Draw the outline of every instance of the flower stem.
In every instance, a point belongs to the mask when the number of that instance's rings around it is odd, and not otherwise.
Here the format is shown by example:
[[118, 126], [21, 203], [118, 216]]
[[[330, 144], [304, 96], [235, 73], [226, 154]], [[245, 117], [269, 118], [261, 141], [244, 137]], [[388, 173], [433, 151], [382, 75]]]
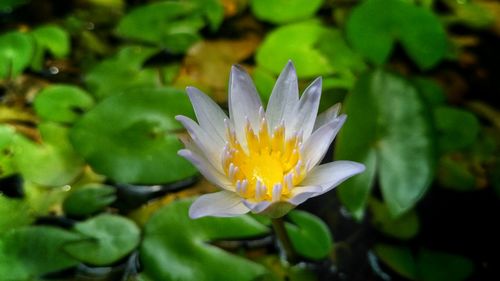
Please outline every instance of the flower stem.
[[278, 218], [271, 219], [274, 231], [279, 243], [279, 245], [284, 251], [286, 259], [290, 264], [295, 264], [297, 261], [297, 256], [293, 247], [290, 239], [286, 231], [284, 221], [282, 217]]

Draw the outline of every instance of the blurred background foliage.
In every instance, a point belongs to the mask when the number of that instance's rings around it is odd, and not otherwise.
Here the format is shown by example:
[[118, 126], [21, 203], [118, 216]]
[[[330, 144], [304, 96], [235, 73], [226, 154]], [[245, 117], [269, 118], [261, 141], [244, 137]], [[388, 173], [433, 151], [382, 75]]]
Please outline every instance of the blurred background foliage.
[[[0, 0], [0, 280], [451, 280], [498, 280], [500, 233], [496, 228], [500, 211], [500, 114], [497, 100], [500, 71], [500, 3], [493, 0], [223, 0], [144, 1], [134, 0]], [[366, 172], [349, 180], [329, 194], [311, 200], [288, 215], [286, 228], [301, 261], [297, 264], [284, 263], [267, 219], [251, 215], [229, 218], [188, 219], [187, 210], [194, 196], [215, 190], [189, 163], [177, 156], [178, 136], [185, 133], [173, 117], [178, 114], [194, 116], [183, 88], [189, 85], [198, 87], [224, 107], [227, 100], [227, 83], [231, 64], [242, 64], [251, 74], [264, 102], [268, 99], [277, 76], [289, 58], [294, 61], [302, 88], [318, 75], [324, 77], [321, 111], [340, 101], [349, 117], [326, 161], [345, 158], [366, 164]]]

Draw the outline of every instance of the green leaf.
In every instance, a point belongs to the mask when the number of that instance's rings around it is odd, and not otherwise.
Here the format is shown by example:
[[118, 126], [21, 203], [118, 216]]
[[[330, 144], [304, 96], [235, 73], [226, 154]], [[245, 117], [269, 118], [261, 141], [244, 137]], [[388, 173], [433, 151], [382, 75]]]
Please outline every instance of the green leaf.
[[204, 27], [205, 23], [203, 19], [203, 11], [194, 3], [186, 1], [180, 2], [164, 1], [141, 6], [133, 10], [123, 17], [116, 28], [116, 32], [119, 36], [124, 38], [138, 40], [149, 43], [153, 43], [174, 53], [181, 53], [185, 51], [194, 43], [200, 39], [199, 30]]
[[377, 230], [385, 234], [399, 239], [405, 240], [410, 239], [414, 237], [418, 234], [420, 226], [419, 219], [417, 214], [413, 209], [400, 217], [396, 218], [392, 218], [386, 205], [374, 198], [369, 199], [369, 205], [373, 216], [371, 222]]
[[42, 275], [74, 266], [79, 263], [64, 252], [63, 247], [68, 244], [80, 240], [80, 236], [71, 232], [53, 227], [41, 226], [30, 226], [12, 230], [0, 238], [0, 276], [5, 280], [32, 280]]
[[348, 78], [351, 71], [356, 71], [363, 70], [365, 66], [360, 56], [349, 48], [339, 30], [328, 28], [315, 20], [309, 20], [303, 22], [291, 24], [279, 27], [268, 34], [258, 50], [256, 57], [257, 63], [259, 68], [265, 68], [277, 76], [281, 71], [283, 66], [291, 59], [294, 63], [298, 72], [299, 77], [304, 78], [311, 78], [320, 75], [339, 75], [338, 79]]
[[33, 53], [32, 37], [24, 33], [14, 31], [0, 35], [0, 79], [18, 76], [30, 63]]
[[159, 84], [158, 73], [153, 69], [142, 69], [143, 63], [156, 52], [156, 49], [150, 48], [129, 46], [121, 49], [115, 56], [100, 63], [93, 68], [85, 77], [85, 81], [91, 93], [95, 95], [100, 100], [110, 96], [122, 93], [126, 89], [157, 85]]
[[273, 0], [252, 0], [250, 3], [252, 11], [258, 19], [259, 19], [277, 24], [281, 24], [313, 17], [323, 3], [323, 0]]
[[294, 210], [288, 214], [287, 218], [292, 222], [285, 225], [287, 233], [288, 233], [294, 249], [301, 255], [310, 259], [319, 260], [327, 257], [330, 253], [333, 247], [333, 239], [327, 225], [320, 219], [313, 215], [303, 211]]
[[39, 129], [44, 143], [38, 144], [20, 135], [16, 135], [14, 153], [14, 160], [17, 167], [25, 179], [44, 186], [60, 186], [71, 183], [82, 171], [84, 164], [83, 159], [75, 152], [68, 139], [68, 129], [58, 124], [46, 122], [39, 125]]
[[434, 154], [434, 142], [432, 138], [428, 113], [416, 90], [405, 80], [394, 75], [380, 71], [376, 71], [360, 78], [354, 90], [347, 98], [345, 111], [350, 118], [346, 123], [341, 132], [336, 149], [335, 159], [347, 159], [361, 162], [365, 164], [368, 169], [363, 174], [348, 181], [340, 187], [340, 197], [342, 201], [351, 212], [359, 215], [363, 208], [374, 180], [375, 173], [378, 173], [383, 196], [392, 216], [397, 216], [401, 215], [412, 208], [424, 194], [433, 178]]
[[17, 227], [29, 225], [34, 219], [33, 214], [28, 205], [25, 201], [18, 199], [9, 198], [4, 196], [0, 192], [0, 237], [6, 232], [12, 229]]
[[140, 252], [144, 267], [141, 276], [145, 280], [195, 280], [199, 281], [210, 280], [224, 281], [228, 280], [253, 280], [267, 272], [264, 267], [240, 256], [225, 251], [215, 246], [210, 245], [210, 241], [243, 239], [268, 234], [268, 228], [259, 223], [248, 215], [244, 215], [236, 217], [223, 218], [209, 217], [193, 220], [188, 217], [188, 209], [193, 200], [180, 200], [164, 207], [155, 213], [146, 225], [144, 238]]
[[412, 81], [427, 104], [431, 106], [436, 107], [445, 104], [446, 100], [446, 96], [442, 87], [434, 81], [426, 78], [416, 77]]
[[64, 57], [68, 55], [70, 51], [70, 38], [67, 32], [63, 29], [56, 25], [45, 25], [34, 29], [31, 33], [36, 43], [35, 52], [33, 57], [33, 61], [32, 65], [35, 69], [39, 69], [42, 67], [44, 55], [46, 51], [50, 52], [55, 58], [60, 58]]
[[444, 28], [437, 17], [429, 10], [415, 5], [406, 1], [394, 0], [366, 0], [353, 9], [346, 25], [347, 37], [355, 49], [356, 49], [374, 63], [380, 65], [386, 62], [394, 47], [396, 40], [400, 42], [408, 54], [421, 69], [428, 69], [434, 66], [445, 57], [448, 50], [448, 44]]
[[464, 257], [441, 252], [432, 251], [424, 249], [420, 249], [417, 261], [419, 277], [418, 280], [427, 281], [439, 281], [443, 280], [452, 281], [462, 281], [467, 280], [474, 270], [474, 265], [472, 261]]
[[476, 140], [479, 134], [480, 126], [478, 118], [473, 114], [467, 111], [460, 109], [446, 106], [442, 106], [435, 109], [434, 113], [435, 125], [438, 132], [438, 141], [439, 147], [442, 152], [448, 152], [465, 148], [473, 144]]
[[0, 127], [0, 178], [2, 178], [11, 175], [16, 172], [13, 161], [13, 142], [15, 135], [15, 131], [11, 126], [1, 124]]
[[409, 248], [404, 247], [400, 247], [384, 244], [377, 244], [374, 248], [375, 252], [380, 259], [393, 270], [402, 276], [411, 280], [418, 280], [417, 275], [417, 267], [416, 262]]
[[131, 252], [139, 244], [140, 238], [140, 230], [134, 222], [126, 218], [116, 215], [104, 214], [74, 225], [74, 230], [85, 238], [80, 241], [66, 245], [64, 248], [69, 254], [79, 260], [89, 264], [100, 266], [108, 265], [121, 259]]
[[210, 26], [211, 31], [215, 31], [219, 28], [222, 23], [224, 19], [224, 7], [221, 0], [191, 0], [191, 2], [197, 4], [198, 8], [204, 15]]
[[442, 187], [449, 188], [458, 191], [471, 191], [476, 190], [476, 178], [472, 171], [470, 171], [474, 169], [474, 165], [471, 161], [471, 159], [466, 158], [462, 155], [444, 155], [439, 159], [438, 180]]
[[94, 103], [92, 98], [89, 94], [77, 87], [71, 85], [57, 84], [45, 88], [38, 93], [34, 101], [34, 108], [38, 116], [47, 121], [67, 123], [72, 123], [78, 119], [82, 113], [86, 111], [92, 107]]
[[26, 3], [28, 1], [26, 0], [4, 0], [0, 1], [0, 12], [4, 12], [8, 13], [10, 12], [17, 7]]
[[63, 204], [63, 209], [66, 214], [74, 216], [85, 216], [90, 215], [99, 211], [110, 204], [116, 200], [115, 189], [112, 187], [100, 184], [87, 184], [79, 188], [69, 195], [65, 200]]
[[105, 175], [117, 182], [144, 184], [154, 184], [171, 182], [187, 178], [196, 174], [196, 169], [176, 153], [182, 146], [175, 134], [183, 128], [174, 118], [178, 114], [193, 116], [192, 109], [186, 94], [181, 91], [171, 88], [141, 88], [119, 95], [112, 96], [99, 104], [83, 116], [74, 126], [70, 136], [76, 150], [84, 156], [96, 171]]

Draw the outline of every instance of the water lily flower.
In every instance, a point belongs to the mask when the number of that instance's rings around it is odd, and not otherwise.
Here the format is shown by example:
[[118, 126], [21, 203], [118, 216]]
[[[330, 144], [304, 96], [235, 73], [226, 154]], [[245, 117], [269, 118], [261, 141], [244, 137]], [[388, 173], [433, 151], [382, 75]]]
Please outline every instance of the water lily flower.
[[318, 166], [333, 140], [346, 119], [346, 114], [339, 115], [339, 106], [335, 105], [317, 117], [318, 109], [322, 86], [322, 79], [318, 78], [310, 84], [299, 99], [296, 71], [292, 63], [288, 62], [278, 79], [273, 89], [266, 110], [263, 106], [250, 76], [239, 66], [232, 66], [229, 83], [229, 118], [218, 105], [203, 93], [194, 87], [188, 87], [187, 91], [195, 112], [198, 123], [185, 116], [175, 117], [187, 130], [189, 136], [182, 139], [186, 148], [177, 153], [191, 162], [207, 180], [220, 187], [222, 191], [200, 196], [191, 206], [189, 212], [190, 217], [216, 216], [221, 217], [234, 216], [250, 212], [265, 214], [273, 218], [281, 217], [296, 206], [311, 198], [329, 191], [350, 177], [364, 171], [364, 165], [350, 161], [336, 161]]

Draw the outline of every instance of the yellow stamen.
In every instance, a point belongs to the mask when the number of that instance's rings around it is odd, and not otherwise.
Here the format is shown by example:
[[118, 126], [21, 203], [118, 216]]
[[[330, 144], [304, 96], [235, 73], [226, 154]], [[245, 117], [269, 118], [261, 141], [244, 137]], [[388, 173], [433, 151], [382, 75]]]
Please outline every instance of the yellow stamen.
[[295, 135], [286, 141], [285, 136], [285, 129], [283, 124], [275, 128], [270, 134], [267, 122], [265, 117], [261, 117], [260, 126], [256, 134], [248, 121], [245, 127], [245, 134], [247, 145], [247, 151], [242, 148], [236, 138], [236, 134], [229, 128], [229, 124], [226, 125], [227, 129], [227, 142], [222, 159], [225, 172], [228, 177], [234, 184], [237, 193], [244, 198], [256, 201], [276, 201], [289, 198], [293, 187], [299, 183], [304, 177], [304, 167], [301, 160], [301, 144], [300, 135]]

